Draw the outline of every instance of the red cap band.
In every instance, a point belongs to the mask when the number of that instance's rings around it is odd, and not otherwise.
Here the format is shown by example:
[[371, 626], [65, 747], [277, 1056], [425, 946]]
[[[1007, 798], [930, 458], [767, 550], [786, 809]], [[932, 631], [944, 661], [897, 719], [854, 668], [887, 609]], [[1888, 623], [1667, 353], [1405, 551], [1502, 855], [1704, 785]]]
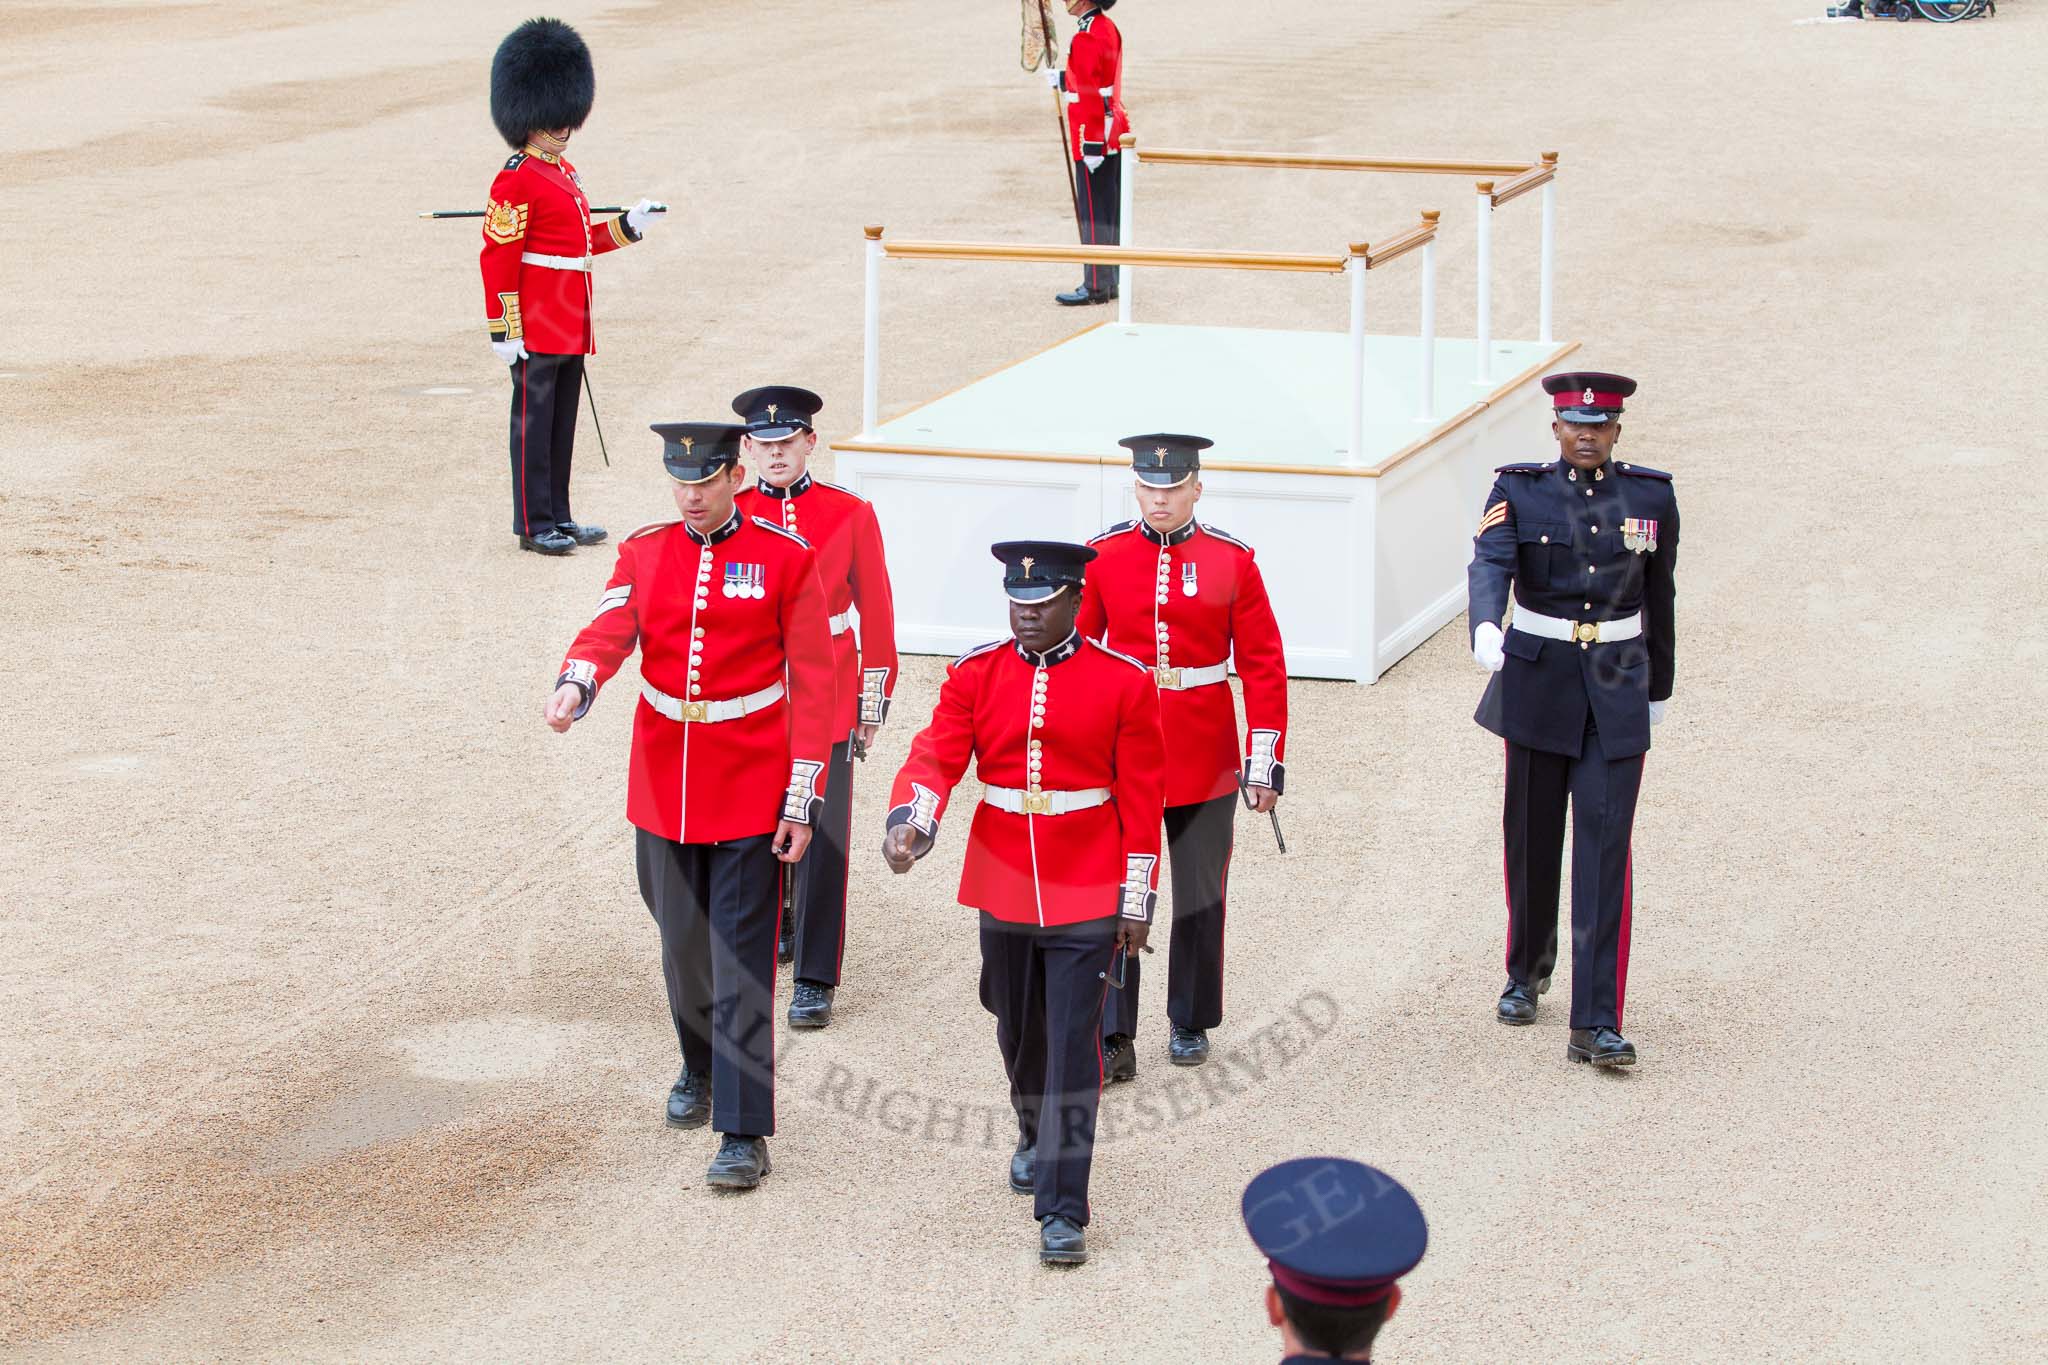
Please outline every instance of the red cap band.
[[1353, 1281], [1331, 1281], [1293, 1271], [1270, 1260], [1268, 1264], [1274, 1283], [1289, 1294], [1308, 1302], [1329, 1307], [1363, 1307], [1382, 1301], [1394, 1290], [1394, 1280], [1362, 1285]]
[[1624, 406], [1624, 396], [1618, 393], [1587, 390], [1559, 391], [1553, 395], [1554, 408], [1594, 407], [1618, 410]]

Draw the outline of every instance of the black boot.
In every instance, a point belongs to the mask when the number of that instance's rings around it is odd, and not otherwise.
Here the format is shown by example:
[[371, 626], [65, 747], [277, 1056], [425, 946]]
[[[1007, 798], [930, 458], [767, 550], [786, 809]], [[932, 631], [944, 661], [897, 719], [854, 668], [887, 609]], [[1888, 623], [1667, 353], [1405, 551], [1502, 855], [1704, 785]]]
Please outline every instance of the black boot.
[[1175, 1025], [1172, 1029], [1169, 1045], [1169, 1061], [1176, 1066], [1199, 1066], [1209, 1058], [1210, 1044], [1205, 1030], [1185, 1028]]
[[567, 555], [575, 548], [576, 542], [569, 536], [552, 527], [547, 527], [530, 536], [518, 536], [520, 549], [550, 556]]
[[1102, 1046], [1102, 1064], [1105, 1083], [1114, 1083], [1133, 1080], [1137, 1074], [1134, 1041], [1129, 1035], [1117, 1034], [1105, 1039]]
[[798, 980], [795, 985], [792, 1000], [786, 1015], [791, 1028], [808, 1029], [821, 1029], [829, 1024], [833, 1008], [834, 988], [810, 981]]
[[1087, 1261], [1084, 1230], [1069, 1218], [1057, 1214], [1044, 1217], [1041, 1221], [1041, 1263], [1058, 1265], [1077, 1265]]
[[608, 533], [603, 527], [587, 524], [579, 524], [572, 522], [558, 522], [555, 529], [572, 540], [579, 546], [589, 546], [598, 544], [607, 539]]
[[1010, 1160], [1008, 1179], [1010, 1189], [1021, 1194], [1033, 1193], [1035, 1178], [1035, 1143], [1021, 1138]]
[[706, 1183], [714, 1187], [732, 1189], [750, 1189], [756, 1187], [771, 1170], [765, 1137], [724, 1134], [718, 1152], [707, 1168]]
[[1591, 1029], [1572, 1029], [1568, 1043], [1567, 1056], [1571, 1061], [1605, 1067], [1634, 1066], [1637, 1060], [1636, 1048], [1616, 1029], [1606, 1025]]
[[1077, 306], [1091, 304], [1100, 301], [1085, 282], [1073, 290], [1057, 294], [1056, 301], [1065, 306]]
[[1537, 1011], [1537, 992], [1527, 985], [1511, 980], [1500, 996], [1497, 1005], [1497, 1018], [1501, 1023], [1513, 1025], [1527, 1025], [1535, 1022]]
[[669, 1126], [680, 1128], [696, 1128], [704, 1126], [709, 1121], [710, 1107], [708, 1076], [693, 1072], [685, 1066], [671, 1090], [666, 1101], [666, 1121]]

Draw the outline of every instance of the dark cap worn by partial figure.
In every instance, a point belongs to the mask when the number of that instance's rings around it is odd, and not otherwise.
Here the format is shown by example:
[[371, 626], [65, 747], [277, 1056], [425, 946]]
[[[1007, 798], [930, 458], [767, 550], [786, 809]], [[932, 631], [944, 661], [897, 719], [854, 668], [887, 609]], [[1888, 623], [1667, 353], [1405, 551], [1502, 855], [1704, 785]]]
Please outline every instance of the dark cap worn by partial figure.
[[1097, 556], [1097, 551], [1085, 545], [1048, 541], [1011, 541], [992, 544], [991, 553], [1005, 565], [1004, 588], [1009, 599], [1020, 604], [1032, 604], [1050, 600], [1069, 588], [1079, 589], [1084, 581], [1086, 564]]
[[1170, 487], [1177, 486], [1198, 475], [1200, 470], [1200, 452], [1214, 445], [1211, 440], [1198, 436], [1169, 433], [1152, 433], [1124, 438], [1117, 443], [1132, 452], [1132, 467], [1139, 481], [1153, 486]]
[[678, 422], [652, 425], [650, 429], [664, 440], [663, 461], [669, 476], [677, 482], [687, 484], [705, 481], [738, 461], [740, 457], [740, 439], [747, 429], [739, 424], [719, 422]]
[[1247, 1185], [1241, 1204], [1249, 1236], [1267, 1258], [1275, 1286], [1305, 1302], [1333, 1308], [1362, 1308], [1387, 1298], [1398, 1280], [1420, 1262], [1427, 1246], [1427, 1227], [1420, 1207], [1406, 1188], [1385, 1173], [1349, 1158], [1321, 1157], [1289, 1160], [1264, 1170]]
[[823, 406], [823, 400], [815, 393], [795, 386], [771, 385], [747, 390], [732, 401], [733, 409], [747, 424], [749, 434], [761, 440], [780, 440], [801, 431], [813, 430], [812, 419]]
[[1568, 372], [1546, 376], [1541, 382], [1546, 392], [1552, 395], [1556, 420], [1583, 425], [1600, 425], [1621, 414], [1625, 399], [1636, 391], [1637, 381], [1623, 376], [1601, 372]]
[[533, 132], [580, 128], [589, 115], [594, 99], [594, 70], [590, 50], [575, 29], [557, 18], [535, 18], [522, 23], [501, 42], [492, 61], [490, 95], [492, 120], [503, 138], [515, 150], [524, 148]]

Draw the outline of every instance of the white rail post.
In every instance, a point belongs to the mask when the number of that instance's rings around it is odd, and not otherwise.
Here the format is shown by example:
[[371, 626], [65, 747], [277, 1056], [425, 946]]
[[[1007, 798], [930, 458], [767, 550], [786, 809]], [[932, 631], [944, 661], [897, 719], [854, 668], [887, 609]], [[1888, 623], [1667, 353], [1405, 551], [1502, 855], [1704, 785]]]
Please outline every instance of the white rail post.
[[1474, 383], [1484, 385], [1490, 383], [1491, 317], [1492, 195], [1494, 186], [1492, 181], [1478, 181], [1476, 185], [1478, 200], [1477, 210], [1476, 357]]
[[1539, 325], [1539, 339], [1546, 344], [1553, 341], [1553, 290], [1554, 286], [1556, 187], [1554, 175], [1558, 154], [1555, 150], [1542, 153], [1542, 162], [1552, 170], [1554, 177], [1543, 185], [1541, 207]]
[[876, 433], [879, 402], [879, 263], [883, 253], [882, 239], [884, 228], [880, 225], [866, 225], [864, 229], [865, 244], [862, 439], [873, 439]]
[[[1135, 148], [1135, 135], [1127, 133], [1120, 137], [1120, 192], [1118, 246], [1133, 246], [1132, 226], [1135, 172], [1138, 158]], [[1128, 325], [1133, 321], [1133, 285], [1134, 269], [1128, 262], [1118, 265], [1119, 323]]]
[[1349, 449], [1346, 462], [1355, 465], [1363, 464], [1365, 332], [1365, 296], [1368, 265], [1368, 243], [1350, 243], [1350, 257], [1345, 266], [1350, 278], [1349, 358], [1350, 374]]
[[[1433, 422], [1435, 415], [1436, 288], [1435, 241], [1433, 236], [1423, 247], [1420, 336], [1421, 341], [1420, 364], [1420, 396], [1419, 421]], [[1423, 220], [1434, 229], [1440, 217], [1440, 211], [1427, 210], [1422, 213]]]

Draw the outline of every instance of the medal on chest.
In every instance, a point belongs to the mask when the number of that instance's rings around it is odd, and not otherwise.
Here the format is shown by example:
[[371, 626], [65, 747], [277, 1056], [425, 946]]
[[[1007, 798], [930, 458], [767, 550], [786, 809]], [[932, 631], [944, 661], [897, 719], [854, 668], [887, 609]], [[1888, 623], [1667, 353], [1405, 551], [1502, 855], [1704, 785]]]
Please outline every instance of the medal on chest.
[[1197, 565], [1192, 562], [1187, 562], [1182, 565], [1182, 573], [1181, 590], [1183, 595], [1187, 597], [1193, 597], [1197, 595]]
[[1658, 521], [1650, 519], [1624, 518], [1622, 524], [1621, 531], [1624, 547], [1634, 553], [1654, 552], [1657, 547], [1657, 535]]
[[765, 566], [754, 563], [729, 562], [725, 565], [724, 582], [721, 590], [722, 596], [731, 599], [761, 599], [765, 597]]

